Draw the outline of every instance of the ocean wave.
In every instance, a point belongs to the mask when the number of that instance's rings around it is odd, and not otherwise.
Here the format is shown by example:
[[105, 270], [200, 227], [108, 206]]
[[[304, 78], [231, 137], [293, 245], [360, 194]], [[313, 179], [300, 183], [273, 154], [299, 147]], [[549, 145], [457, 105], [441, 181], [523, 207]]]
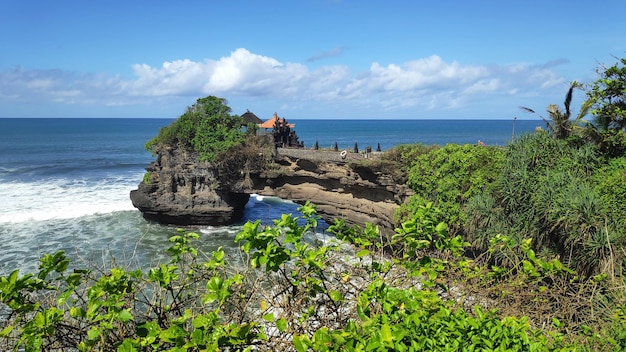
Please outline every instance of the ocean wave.
[[0, 203], [0, 223], [18, 223], [36, 220], [68, 219], [97, 214], [104, 214], [135, 209], [129, 198], [129, 192], [136, 187], [143, 175], [136, 173], [132, 175], [119, 175], [98, 180], [80, 179], [50, 179], [33, 182], [21, 182], [17, 181], [0, 183], [0, 192], [5, 200]]
[[60, 163], [62, 162], [47, 163], [41, 162], [37, 164], [22, 165], [13, 167], [0, 167], [0, 180], [8, 182], [26, 180], [30, 182], [34, 182], [48, 178], [72, 177], [73, 178], [97, 178], [108, 177], [111, 175], [118, 175], [122, 173], [135, 173], [139, 170], [144, 170], [148, 163], [130, 162], [112, 162], [92, 163], [87, 161], [83, 163], [72, 162]]

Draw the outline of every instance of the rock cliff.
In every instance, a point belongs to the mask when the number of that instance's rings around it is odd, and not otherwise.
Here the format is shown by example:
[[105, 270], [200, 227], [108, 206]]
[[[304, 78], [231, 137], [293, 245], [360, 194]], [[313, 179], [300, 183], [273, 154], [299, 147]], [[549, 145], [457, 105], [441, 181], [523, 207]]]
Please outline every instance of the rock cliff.
[[147, 178], [130, 195], [134, 206], [140, 210], [147, 219], [167, 224], [184, 225], [223, 225], [232, 223], [240, 219], [250, 194], [255, 193], [262, 195], [275, 196], [302, 204], [307, 201], [317, 205], [319, 215], [328, 222], [336, 218], [344, 218], [348, 224], [356, 224], [362, 226], [366, 223], [377, 225], [386, 232], [392, 231], [394, 227], [393, 216], [394, 210], [407, 199], [411, 191], [405, 184], [394, 181], [391, 170], [370, 166], [366, 163], [348, 162], [336, 159], [339, 153], [284, 149], [266, 159], [262, 162], [238, 161], [237, 167], [199, 162], [194, 154], [175, 148], [163, 148], [157, 152], [157, 160], [147, 167]]
[[158, 150], [157, 159], [146, 168], [147, 174], [144, 181], [140, 183], [138, 189], [131, 191], [130, 196], [133, 205], [140, 210], [146, 219], [165, 224], [182, 225], [227, 225], [242, 217], [245, 205], [249, 198], [249, 194], [244, 192], [233, 192], [225, 182], [220, 182], [219, 169], [213, 164], [199, 161], [197, 155], [178, 148], [165, 147]]

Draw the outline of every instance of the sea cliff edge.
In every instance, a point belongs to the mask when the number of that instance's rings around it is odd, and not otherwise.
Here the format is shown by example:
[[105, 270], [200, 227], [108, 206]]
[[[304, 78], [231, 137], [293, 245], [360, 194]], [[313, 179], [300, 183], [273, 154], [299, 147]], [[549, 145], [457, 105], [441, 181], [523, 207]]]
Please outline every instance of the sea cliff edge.
[[380, 155], [376, 153], [344, 153], [344, 159], [340, 152], [293, 148], [278, 148], [269, 155], [265, 152], [257, 152], [244, 158], [236, 158], [229, 163], [211, 163], [200, 161], [195, 154], [180, 148], [164, 147], [157, 150], [157, 159], [147, 167], [148, 175], [130, 195], [133, 205], [142, 212], [145, 219], [159, 223], [182, 226], [199, 225], [229, 225], [241, 219], [250, 194], [275, 196], [301, 204], [309, 201], [317, 206], [318, 213], [327, 223], [332, 223], [333, 219], [342, 218], [347, 224], [363, 226], [368, 223], [378, 226], [383, 233], [392, 233], [395, 226], [393, 212], [413, 193], [407, 185], [394, 179], [394, 171], [384, 164], [373, 162]]

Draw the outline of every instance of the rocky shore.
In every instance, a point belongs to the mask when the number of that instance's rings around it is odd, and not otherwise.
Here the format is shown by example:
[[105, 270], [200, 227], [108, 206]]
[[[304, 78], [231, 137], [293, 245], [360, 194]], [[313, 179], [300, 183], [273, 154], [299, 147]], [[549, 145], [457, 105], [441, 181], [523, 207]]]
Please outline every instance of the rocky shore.
[[148, 176], [130, 195], [133, 205], [141, 211], [146, 219], [161, 223], [179, 225], [224, 225], [232, 223], [240, 219], [250, 194], [254, 193], [262, 195], [275, 196], [302, 204], [308, 201], [317, 205], [319, 214], [329, 223], [336, 218], [344, 218], [347, 223], [363, 226], [367, 223], [377, 225], [385, 232], [393, 231], [394, 225], [393, 215], [396, 208], [407, 199], [411, 192], [407, 185], [396, 183], [391, 175], [391, 171], [372, 167], [358, 161], [362, 159], [378, 159], [382, 153], [355, 153], [347, 151], [344, 159], [338, 151], [297, 148], [279, 148], [268, 167], [250, 167], [250, 162], [242, 162], [233, 170], [226, 172], [217, 165], [198, 161], [192, 154], [176, 148], [167, 147], [159, 150], [157, 160], [147, 167]]

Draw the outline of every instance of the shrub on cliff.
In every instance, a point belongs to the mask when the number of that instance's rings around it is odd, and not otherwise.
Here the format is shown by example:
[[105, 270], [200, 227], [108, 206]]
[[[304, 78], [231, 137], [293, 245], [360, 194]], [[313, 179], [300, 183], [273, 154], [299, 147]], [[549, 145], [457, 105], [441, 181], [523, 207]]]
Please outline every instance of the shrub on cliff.
[[493, 146], [447, 144], [445, 147], [408, 151], [405, 158], [410, 164], [408, 184], [415, 192], [408, 204], [403, 205], [398, 214], [400, 221], [404, 221], [420, 207], [430, 202], [434, 203], [441, 211], [441, 221], [445, 220], [450, 224], [452, 232], [456, 232], [464, 221], [466, 216], [463, 212], [463, 208], [469, 199], [491, 187], [500, 174], [504, 158], [502, 148]]
[[624, 210], [623, 201], [626, 178], [624, 174], [625, 158], [607, 159], [595, 144], [586, 144], [581, 146], [571, 145], [565, 140], [556, 139], [544, 131], [523, 136], [507, 147], [501, 173], [493, 185], [492, 190], [470, 200], [466, 209], [468, 216], [466, 227], [467, 239], [478, 247], [485, 249], [494, 235], [501, 234], [517, 239], [532, 238], [534, 247], [543, 255], [558, 254], [568, 266], [575, 268], [583, 275], [604, 274], [613, 275], [622, 271], [626, 233], [624, 229]]
[[213, 96], [197, 99], [195, 104], [187, 108], [187, 111], [170, 125], [161, 129], [159, 134], [146, 143], [145, 148], [154, 153], [159, 145], [166, 145], [183, 147], [198, 153], [199, 160], [214, 162], [218, 155], [241, 143], [244, 139], [244, 135], [240, 129], [242, 122], [241, 116], [231, 114], [231, 110], [225, 99]]

